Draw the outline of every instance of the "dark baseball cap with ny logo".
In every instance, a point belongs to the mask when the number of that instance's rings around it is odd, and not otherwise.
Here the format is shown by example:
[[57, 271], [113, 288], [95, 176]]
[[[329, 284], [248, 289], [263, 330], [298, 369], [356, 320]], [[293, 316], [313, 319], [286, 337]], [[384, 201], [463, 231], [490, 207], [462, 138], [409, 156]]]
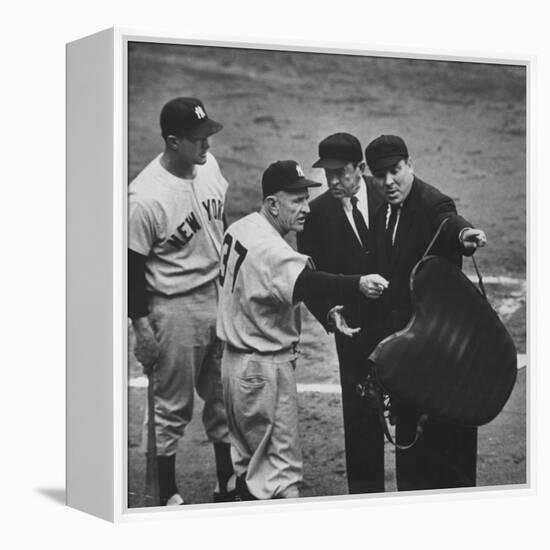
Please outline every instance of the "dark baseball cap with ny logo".
[[302, 168], [295, 160], [285, 160], [283, 161], [277, 161], [271, 164], [263, 173], [262, 182], [263, 198], [281, 191], [288, 191], [299, 190], [310, 187], [318, 187], [323, 184], [305, 178]]
[[204, 105], [201, 100], [191, 97], [178, 97], [167, 102], [162, 109], [160, 117], [160, 123], [162, 135], [165, 140], [168, 135], [173, 135], [179, 137], [188, 137], [194, 139], [203, 139], [220, 131], [223, 127], [221, 124], [209, 118]]

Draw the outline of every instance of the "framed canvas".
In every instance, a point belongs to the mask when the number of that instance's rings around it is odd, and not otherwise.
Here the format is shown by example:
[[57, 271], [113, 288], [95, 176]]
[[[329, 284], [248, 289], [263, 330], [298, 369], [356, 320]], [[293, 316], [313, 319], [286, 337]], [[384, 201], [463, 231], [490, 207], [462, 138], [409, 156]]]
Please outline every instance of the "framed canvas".
[[[67, 504], [111, 521], [224, 509], [360, 501], [371, 504], [387, 498], [428, 498], [432, 495], [510, 490], [523, 494], [532, 490], [527, 314], [528, 292], [527, 215], [528, 200], [530, 59], [488, 59], [305, 44], [224, 43], [110, 29], [67, 45]], [[456, 469], [456, 458], [466, 453], [473, 462], [473, 477], [411, 485], [405, 471], [418, 471], [421, 465], [395, 466], [404, 455], [386, 440], [375, 459], [368, 454], [382, 441], [380, 425], [364, 424], [360, 393], [349, 391], [364, 382], [363, 371], [344, 358], [328, 328], [302, 304], [291, 311], [301, 316], [301, 330], [294, 324], [289, 331], [300, 339], [289, 389], [295, 400], [297, 418], [271, 417], [258, 436], [257, 421], [243, 422], [210, 395], [215, 384], [222, 396], [221, 357], [214, 357], [217, 312], [202, 322], [206, 310], [217, 307], [218, 297], [204, 292], [205, 285], [219, 288], [219, 259], [224, 270], [233, 245], [223, 237], [225, 228], [266, 206], [265, 172], [273, 162], [289, 160], [298, 162], [297, 177], [322, 184], [310, 189], [306, 214], [319, 215], [321, 196], [332, 197], [361, 244], [357, 221], [345, 199], [345, 176], [333, 173], [343, 168], [318, 164], [326, 156], [319, 144], [335, 134], [357, 137], [362, 158], [353, 167], [379, 190], [380, 205], [376, 212], [363, 205], [368, 233], [375, 236], [377, 217], [387, 215], [384, 200], [398, 192], [399, 177], [378, 174], [365, 148], [381, 136], [400, 136], [407, 145], [406, 170], [444, 195], [473, 227], [483, 231], [488, 243], [474, 255], [484, 280], [487, 297], [514, 342], [517, 373], [512, 391], [496, 418], [479, 427], [469, 443], [457, 438], [444, 452], [437, 442], [455, 428], [444, 425], [440, 436], [434, 436], [434, 453], [450, 453], [442, 461]], [[245, 316], [259, 311], [257, 327], [284, 326], [283, 305], [269, 311], [245, 308], [256, 296], [248, 284], [230, 310], [237, 332], [246, 330]], [[211, 197], [193, 195], [197, 210], [173, 211], [173, 204], [185, 204], [177, 178], [187, 184], [208, 171]], [[295, 453], [291, 459], [269, 438], [278, 423], [289, 423]], [[281, 234], [286, 252], [300, 258], [296, 237], [305, 223], [300, 220]], [[225, 346], [261, 356], [275, 351], [245, 339], [242, 348], [222, 330]], [[135, 255], [143, 258], [145, 314], [136, 299]], [[136, 319], [151, 319], [150, 329], [157, 344], [143, 353], [143, 336], [136, 335]], [[178, 134], [169, 121], [181, 116], [194, 129], [212, 123], [206, 134]], [[220, 455], [232, 446], [230, 462], [252, 498], [246, 500]], [[187, 98], [187, 111], [160, 117], [174, 98]], [[165, 506], [158, 490], [179, 495], [186, 506]], [[235, 405], [245, 416], [259, 404], [234, 395]], [[157, 181], [168, 174], [169, 181], [160, 183], [169, 195], [151, 197]], [[197, 149], [187, 155], [187, 173], [177, 161], [184, 147]], [[179, 310], [181, 319], [164, 334], [163, 323]], [[266, 440], [263, 459], [248, 432]], [[346, 235], [338, 233], [325, 247], [345, 246]], [[274, 294], [280, 270], [274, 269], [266, 292]], [[150, 405], [155, 407], [156, 428], [147, 434]], [[473, 281], [477, 280], [471, 262], [464, 261], [464, 272]], [[384, 196], [383, 177], [393, 178], [392, 189]], [[199, 295], [199, 301], [178, 303], [179, 298]], [[219, 493], [235, 491], [235, 497], [219, 500]], [[146, 370], [135, 355], [155, 365]], [[154, 432], [156, 452], [146, 446]], [[318, 223], [336, 227], [328, 215]], [[292, 481], [283, 483], [288, 469], [294, 470]], [[411, 236], [421, 231], [419, 223], [409, 228]], [[332, 266], [333, 273], [346, 273], [345, 267]], [[148, 392], [153, 371], [156, 391]], [[286, 290], [293, 296], [295, 276]], [[358, 439], [365, 433], [366, 448]]]

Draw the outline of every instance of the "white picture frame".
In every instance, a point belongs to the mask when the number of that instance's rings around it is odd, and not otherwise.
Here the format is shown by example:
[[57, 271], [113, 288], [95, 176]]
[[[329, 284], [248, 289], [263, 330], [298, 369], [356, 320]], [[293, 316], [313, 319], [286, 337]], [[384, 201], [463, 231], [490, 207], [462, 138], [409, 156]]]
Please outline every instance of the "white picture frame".
[[[146, 42], [342, 54], [418, 59], [519, 65], [525, 67], [527, 84], [527, 163], [530, 158], [530, 111], [529, 106], [532, 59], [524, 56], [504, 59], [425, 53], [414, 51], [367, 51], [349, 44], [331, 48], [315, 43], [273, 43], [256, 44], [156, 35], [113, 28], [67, 44], [67, 501], [68, 505], [110, 521], [117, 522], [154, 517], [159, 514], [174, 515], [208, 512], [208, 508], [172, 510], [129, 509], [127, 504], [128, 484], [128, 428], [126, 420], [128, 387], [126, 283], [126, 247], [128, 161], [127, 50], [129, 42]], [[485, 488], [485, 491], [513, 491], [517, 494], [532, 494], [532, 464], [529, 452], [526, 483], [513, 487]], [[358, 497], [343, 497], [338, 500], [315, 497], [315, 504], [340, 505]], [[373, 504], [392, 495], [385, 494], [361, 500]], [[251, 506], [285, 506], [279, 503], [256, 503]], [[305, 499], [297, 506], [310, 504], [313, 499]], [[528, 423], [527, 450], [531, 449]], [[416, 494], [399, 498], [414, 499]]]

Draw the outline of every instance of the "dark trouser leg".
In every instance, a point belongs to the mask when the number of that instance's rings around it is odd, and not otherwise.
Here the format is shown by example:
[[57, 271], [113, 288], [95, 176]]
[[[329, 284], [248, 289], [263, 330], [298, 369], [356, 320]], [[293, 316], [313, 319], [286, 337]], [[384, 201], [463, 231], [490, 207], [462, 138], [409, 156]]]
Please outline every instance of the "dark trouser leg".
[[[403, 491], [410, 490], [451, 488], [476, 486], [477, 446], [477, 428], [470, 428], [458, 427], [434, 421], [429, 419], [424, 428], [424, 432], [416, 444], [410, 449], [402, 451], [396, 450], [396, 473], [398, 490]], [[396, 436], [398, 444], [409, 444], [414, 438], [419, 413], [412, 409], [400, 406], [397, 411], [396, 420]]]
[[249, 490], [244, 477], [237, 477], [236, 482], [236, 487], [240, 497], [240, 501], [247, 501], [258, 500]]
[[364, 382], [367, 372], [367, 356], [364, 345], [359, 338], [344, 340], [337, 336], [336, 340], [340, 366], [340, 377], [342, 388], [342, 398], [348, 486], [350, 494], [384, 492], [384, 437], [376, 409], [373, 402], [366, 396], [362, 398], [357, 391], [357, 385]]
[[226, 492], [227, 483], [234, 472], [230, 452], [230, 444], [226, 443], [214, 443], [214, 447], [216, 466], [216, 470], [220, 492]]
[[171, 496], [179, 492], [176, 484], [175, 475], [175, 454], [168, 456], [157, 456], [159, 480], [159, 488], [161, 504], [164, 505]]

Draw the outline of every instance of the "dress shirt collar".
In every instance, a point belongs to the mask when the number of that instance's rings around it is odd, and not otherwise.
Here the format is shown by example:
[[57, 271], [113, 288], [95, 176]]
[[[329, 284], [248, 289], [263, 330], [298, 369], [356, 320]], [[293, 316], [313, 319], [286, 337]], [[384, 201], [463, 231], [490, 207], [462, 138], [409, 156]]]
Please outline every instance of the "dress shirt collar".
[[[367, 210], [367, 197], [365, 179], [361, 177], [360, 185], [358, 190], [355, 196], [358, 200], [357, 206], [361, 210]], [[352, 208], [351, 201], [351, 197], [343, 197], [341, 200], [344, 210], [351, 212]]]

